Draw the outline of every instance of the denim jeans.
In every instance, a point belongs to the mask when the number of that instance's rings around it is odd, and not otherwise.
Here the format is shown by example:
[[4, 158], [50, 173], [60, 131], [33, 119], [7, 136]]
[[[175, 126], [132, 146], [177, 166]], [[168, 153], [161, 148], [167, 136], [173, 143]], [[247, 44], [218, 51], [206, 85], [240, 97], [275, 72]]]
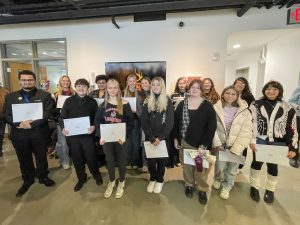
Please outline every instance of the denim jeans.
[[233, 188], [234, 184], [235, 178], [236, 177], [239, 164], [237, 163], [232, 162], [228, 162], [220, 161], [219, 158], [219, 151], [217, 151], [216, 154], [217, 158], [215, 166], [215, 171], [214, 180], [216, 180], [222, 183], [222, 187], [227, 190], [229, 191]]
[[63, 134], [60, 126], [58, 124], [57, 127], [57, 141], [56, 146], [57, 154], [59, 158], [59, 164], [62, 165], [70, 165], [70, 163], [69, 148], [66, 141], [66, 137]]

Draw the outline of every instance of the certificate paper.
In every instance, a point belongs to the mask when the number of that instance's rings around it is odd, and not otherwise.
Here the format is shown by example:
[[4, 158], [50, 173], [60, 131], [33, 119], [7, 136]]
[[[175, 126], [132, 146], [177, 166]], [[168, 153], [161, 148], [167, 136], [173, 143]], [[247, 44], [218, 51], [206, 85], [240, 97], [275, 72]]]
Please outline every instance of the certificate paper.
[[101, 103], [104, 102], [104, 98], [94, 98], [97, 102], [97, 103], [99, 107]]
[[[193, 155], [198, 155], [198, 150], [192, 149], [184, 149], [183, 152], [183, 156], [184, 164], [193, 165], [191, 166], [196, 166], [195, 163], [195, 159], [190, 156]], [[204, 157], [203, 162], [203, 168], [209, 168], [209, 163]], [[206, 150], [206, 155], [210, 155], [209, 150]]]
[[64, 103], [66, 99], [70, 97], [71, 96], [59, 95], [58, 97], [57, 104], [56, 108], [62, 108]]
[[246, 157], [245, 159], [245, 157], [241, 155], [237, 155], [233, 154], [227, 149], [224, 151], [219, 151], [219, 161], [232, 162], [240, 164], [245, 164]]
[[40, 103], [32, 103], [16, 104], [12, 104], [12, 108], [13, 120], [14, 123], [23, 121], [28, 120], [35, 120], [42, 119], [43, 117], [43, 107], [42, 102], [38, 102]]
[[88, 128], [90, 128], [90, 121], [89, 117], [78, 117], [80, 118], [65, 119], [63, 120], [65, 129], [69, 131], [69, 134], [66, 136], [72, 136], [76, 135], [87, 134], [88, 132]]
[[155, 146], [148, 141], [145, 141], [144, 144], [146, 156], [148, 158], [164, 158], [168, 157], [168, 153], [166, 144], [165, 140], [159, 142], [161, 143], [157, 146]]
[[100, 131], [101, 139], [102, 139], [106, 142], [117, 142], [120, 140], [125, 141], [126, 139], [126, 124], [124, 123], [113, 123], [109, 124], [100, 124]]
[[136, 101], [136, 97], [123, 97], [124, 100], [128, 101], [133, 112], [136, 112], [136, 103], [137, 105]]
[[264, 145], [256, 144], [256, 147], [257, 151], [255, 152], [256, 156], [256, 160], [261, 162], [265, 162], [277, 164], [287, 166], [289, 166], [289, 160], [287, 157], [288, 151], [288, 147], [286, 146], [266, 145]]

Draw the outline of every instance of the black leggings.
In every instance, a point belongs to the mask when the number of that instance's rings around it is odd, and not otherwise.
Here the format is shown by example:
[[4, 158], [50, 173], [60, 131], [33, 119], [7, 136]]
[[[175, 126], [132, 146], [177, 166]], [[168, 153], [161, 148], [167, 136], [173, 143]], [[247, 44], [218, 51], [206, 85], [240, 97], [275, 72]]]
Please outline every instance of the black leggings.
[[165, 171], [165, 164], [166, 158], [148, 158], [148, 167], [150, 175], [150, 181], [156, 181], [160, 183], [163, 183], [164, 179], [163, 179]]

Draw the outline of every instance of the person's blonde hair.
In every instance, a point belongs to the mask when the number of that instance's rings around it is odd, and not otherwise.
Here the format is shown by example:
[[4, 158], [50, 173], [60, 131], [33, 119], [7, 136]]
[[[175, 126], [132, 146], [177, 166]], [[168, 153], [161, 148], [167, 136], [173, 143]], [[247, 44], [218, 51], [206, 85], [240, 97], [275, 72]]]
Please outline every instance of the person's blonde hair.
[[105, 91], [105, 109], [109, 100], [108, 88], [110, 84], [115, 84], [118, 86], [119, 92], [118, 90], [117, 101], [117, 110], [118, 114], [123, 115], [123, 111], [122, 94], [120, 89], [120, 85], [119, 82], [115, 79], [109, 79], [107, 82], [107, 87]]
[[[155, 111], [161, 112], [166, 111], [168, 102], [168, 97], [167, 99], [165, 84], [164, 80], [160, 77], [156, 77], [152, 79], [151, 84], [151, 89], [150, 94], [147, 101], [148, 107], [148, 112]], [[155, 93], [152, 90], [152, 85], [154, 81], [158, 81], [161, 88], [161, 90], [160, 94], [158, 98], [155, 97]]]
[[224, 107], [226, 102], [225, 101], [224, 96], [225, 92], [229, 90], [233, 90], [235, 91], [237, 95], [237, 99], [232, 103], [232, 106], [237, 107], [238, 107], [239, 92], [238, 91], [235, 87], [234, 85], [230, 85], [230, 86], [225, 87], [223, 91], [222, 92], [221, 97], [222, 107]]
[[[130, 93], [129, 86], [128, 82], [130, 78], [134, 78], [137, 82], [137, 78], [135, 74], [129, 74], [127, 77], [126, 82], [126, 86], [124, 90], [124, 97], [131, 97]], [[137, 95], [137, 90], [135, 86], [135, 98]]]
[[69, 88], [72, 94], [76, 93], [75, 92], [71, 86], [71, 81], [69, 76], [65, 75], [64, 75], [60, 77], [58, 84], [57, 90], [55, 94], [55, 97], [57, 97], [62, 94], [63, 89], [61, 85], [61, 83], [63, 79], [64, 78], [68, 78], [68, 79], [70, 83], [70, 84]]

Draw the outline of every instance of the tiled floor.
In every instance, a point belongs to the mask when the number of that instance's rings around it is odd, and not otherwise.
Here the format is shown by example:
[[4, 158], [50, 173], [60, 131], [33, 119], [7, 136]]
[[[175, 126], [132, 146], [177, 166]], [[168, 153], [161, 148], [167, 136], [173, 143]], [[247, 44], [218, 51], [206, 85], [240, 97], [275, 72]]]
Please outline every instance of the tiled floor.
[[[146, 193], [147, 179], [148, 174], [139, 174], [130, 170], [127, 175], [126, 191], [122, 199], [104, 199], [103, 195], [108, 178], [105, 168], [101, 169], [104, 177], [104, 185], [99, 188], [91, 177], [81, 191], [77, 193], [73, 192], [73, 187], [76, 182], [76, 176], [74, 170], [64, 170], [57, 167], [57, 160], [49, 159], [50, 175], [58, 184], [54, 187], [48, 188], [36, 182], [22, 198], [15, 198], [16, 191], [22, 183], [15, 153], [7, 139], [4, 147], [4, 157], [0, 157], [0, 225], [96, 225], [100, 224], [119, 225], [145, 225], [184, 225], [215, 224], [232, 225], [239, 224], [244, 225], [249, 224], [253, 225], [258, 224], [262, 225], [283, 224], [295, 225], [300, 223], [300, 170], [289, 167], [279, 167], [279, 184], [275, 194], [276, 200], [273, 205], [268, 205], [262, 201], [258, 203], [252, 201], [249, 196], [248, 174], [250, 156], [244, 170], [238, 175], [236, 184], [231, 193], [230, 199], [226, 201], [219, 198], [217, 191], [212, 190], [209, 201], [206, 207], [199, 205], [196, 192], [193, 199], [187, 199], [184, 194], [181, 168], [168, 169], [165, 176], [166, 182], [161, 195]], [[263, 167], [263, 174], [265, 174], [265, 167]], [[263, 188], [260, 193], [263, 194]]]

